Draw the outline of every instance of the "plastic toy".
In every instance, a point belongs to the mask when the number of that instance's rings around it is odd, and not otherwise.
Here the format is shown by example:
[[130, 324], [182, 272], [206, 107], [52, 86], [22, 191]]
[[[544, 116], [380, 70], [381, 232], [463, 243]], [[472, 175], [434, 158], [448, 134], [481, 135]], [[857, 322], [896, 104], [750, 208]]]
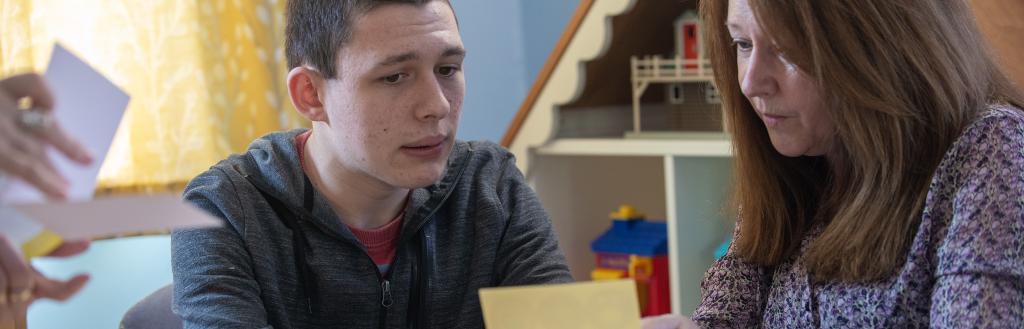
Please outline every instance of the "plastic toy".
[[593, 280], [632, 278], [636, 280], [641, 311], [643, 316], [659, 315], [671, 312], [668, 264], [668, 247], [667, 226], [666, 222], [656, 222], [648, 221], [631, 206], [623, 204], [618, 211], [609, 215], [613, 220], [611, 228], [591, 243], [591, 249], [596, 255], [596, 269], [590, 274]]

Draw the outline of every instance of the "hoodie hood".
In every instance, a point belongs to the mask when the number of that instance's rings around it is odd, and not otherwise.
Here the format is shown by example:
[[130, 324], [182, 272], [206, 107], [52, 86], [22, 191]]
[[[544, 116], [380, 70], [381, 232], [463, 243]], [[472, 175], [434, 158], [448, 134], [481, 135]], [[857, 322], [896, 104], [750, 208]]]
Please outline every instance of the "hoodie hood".
[[[232, 156], [215, 166], [227, 172], [242, 176], [264, 194], [277, 200], [294, 213], [307, 215], [315, 226], [326, 233], [361, 245], [335, 212], [323, 194], [313, 187], [301, 166], [298, 151], [295, 144], [295, 137], [309, 129], [296, 129], [287, 131], [268, 134], [254, 141], [245, 153]], [[471, 156], [472, 150], [468, 143], [458, 141], [453, 144], [453, 149], [449, 156], [448, 165], [438, 181], [426, 187], [412, 189], [405, 211], [401, 240], [409, 238], [437, 211], [451, 193], [455, 184], [465, 169], [467, 161], [460, 160]], [[459, 167], [452, 166], [459, 163]]]

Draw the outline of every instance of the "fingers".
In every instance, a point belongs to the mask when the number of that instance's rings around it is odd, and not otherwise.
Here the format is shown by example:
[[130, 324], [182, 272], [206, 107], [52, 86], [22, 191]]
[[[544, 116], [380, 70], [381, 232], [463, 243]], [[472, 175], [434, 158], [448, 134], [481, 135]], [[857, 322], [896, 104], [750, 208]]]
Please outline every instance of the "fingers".
[[44, 109], [52, 109], [54, 106], [54, 101], [49, 88], [46, 84], [42, 77], [34, 73], [28, 73], [26, 74], [17, 75], [1, 80], [0, 81], [0, 89], [11, 99], [16, 101], [24, 97], [29, 97], [32, 101], [32, 106]]
[[[34, 136], [24, 133], [17, 127], [10, 127], [15, 125], [9, 122], [4, 122], [8, 128], [15, 128], [13, 129], [6, 129], [4, 134], [0, 134], [6, 140], [0, 143], [7, 143], [2, 147], [6, 150], [14, 149], [20, 151], [39, 164], [46, 166], [49, 171], [56, 172], [55, 168], [47, 155], [47, 148], [45, 143]], [[4, 153], [7, 155], [10, 151]]]
[[89, 240], [76, 240], [74, 241], [66, 241], [60, 246], [48, 255], [46, 256], [53, 257], [66, 257], [78, 255], [87, 250], [91, 243]]
[[[7, 295], [8, 279], [5, 271], [0, 270], [0, 329], [14, 328], [14, 313]], [[0, 248], [7, 248], [7, 243], [5, 238], [3, 244]]]
[[88, 153], [79, 145], [68, 137], [56, 123], [45, 129], [45, 133], [33, 134], [26, 131], [16, 123], [21, 112], [17, 107], [17, 101], [25, 96], [32, 99], [33, 107], [51, 110], [54, 104], [51, 94], [42, 77], [35, 74], [23, 74], [0, 80], [0, 133], [0, 171], [10, 174], [36, 187], [50, 198], [59, 199], [66, 199], [67, 181], [60, 175], [51, 162], [47, 154], [47, 142], [53, 144], [70, 158], [78, 163], [88, 163], [91, 159]]
[[26, 291], [31, 291], [34, 272], [28, 265], [6, 236], [0, 235], [0, 263], [6, 276], [7, 282], [6, 288], [9, 295], [16, 295]]
[[[54, 100], [51, 92], [42, 77], [33, 73], [28, 73], [7, 78], [0, 81], [0, 105], [3, 109], [0, 113], [5, 116], [3, 124], [0, 128], [0, 133], [11, 145], [27, 151], [31, 154], [42, 153], [39, 158], [48, 161], [45, 152], [45, 145], [37, 141], [36, 137], [14, 124], [18, 111], [18, 100], [27, 97], [32, 100], [32, 108], [40, 109], [48, 112], [54, 108]], [[93, 160], [89, 151], [67, 133], [56, 121], [51, 119], [51, 124], [47, 125], [38, 133], [42, 139], [56, 147], [60, 152], [73, 161], [82, 164], [90, 164]]]
[[27, 309], [27, 304], [30, 300], [32, 296], [32, 280], [34, 273], [25, 262], [6, 236], [0, 234], [0, 265], [2, 269], [4, 280], [1, 294], [5, 302], [0, 313], [0, 327], [13, 327], [17, 319], [24, 316], [22, 313]]
[[29, 329], [29, 312], [30, 311], [26, 310], [15, 314], [14, 321], [14, 329]]
[[31, 292], [28, 296], [24, 301], [19, 301], [12, 303], [12, 309], [14, 324], [14, 328], [19, 329], [23, 329], [27, 327], [27, 309], [29, 304], [31, 300]]
[[59, 175], [47, 161], [41, 161], [22, 151], [17, 149], [13, 149], [5, 145], [0, 145], [0, 151], [4, 156], [0, 158], [0, 170], [19, 178], [34, 186], [51, 198], [60, 199], [66, 199], [67, 181]]
[[44, 131], [43, 136], [46, 140], [56, 147], [60, 152], [70, 159], [81, 164], [88, 164], [93, 161], [92, 156], [88, 150], [75, 139], [66, 132], [60, 124], [55, 122]]
[[[25, 132], [15, 123], [15, 119], [0, 118], [0, 141], [5, 149], [15, 150], [13, 149], [21, 150], [34, 156], [45, 157], [45, 144], [33, 135]], [[12, 113], [12, 117], [17, 115]]]
[[89, 279], [89, 276], [85, 274], [79, 274], [67, 281], [62, 281], [50, 279], [37, 272], [35, 274], [35, 284], [34, 297], [37, 299], [45, 298], [60, 301], [66, 300], [82, 289]]

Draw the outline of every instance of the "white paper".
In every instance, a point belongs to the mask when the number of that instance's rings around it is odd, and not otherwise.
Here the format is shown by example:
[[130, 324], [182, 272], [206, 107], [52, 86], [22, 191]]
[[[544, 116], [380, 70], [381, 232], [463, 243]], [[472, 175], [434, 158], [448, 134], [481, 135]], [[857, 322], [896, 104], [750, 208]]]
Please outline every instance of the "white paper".
[[45, 230], [43, 225], [27, 217], [23, 214], [10, 207], [0, 206], [0, 230], [14, 246], [20, 246]]
[[[45, 77], [55, 99], [55, 117], [68, 133], [91, 151], [95, 161], [90, 166], [82, 166], [67, 159], [52, 148], [49, 155], [55, 166], [70, 182], [67, 202], [57, 202], [48, 200], [34, 188], [13, 178], [5, 190], [0, 182], [0, 204], [11, 204], [15, 211], [0, 212], [0, 221], [9, 226], [18, 226], [18, 230], [37, 229], [38, 223], [66, 239], [91, 239], [130, 234], [148, 233], [182, 228], [220, 226], [222, 221], [187, 204], [177, 195], [155, 195], [119, 196], [93, 199], [98, 173], [112, 142], [130, 97], [81, 60], [59, 45], [55, 46]], [[15, 222], [15, 214], [30, 218], [27, 222]]]
[[93, 200], [42, 204], [24, 204], [13, 207], [19, 212], [35, 220], [55, 233], [67, 239], [90, 239], [128, 234], [149, 233], [174, 229], [219, 226], [222, 221], [184, 202], [178, 195], [168, 194], [154, 195], [124, 196], [101, 198]]
[[[73, 201], [87, 200], [92, 199], [101, 165], [109, 149], [129, 100], [129, 96], [83, 61], [58, 44], [54, 48], [45, 77], [55, 100], [54, 116], [68, 133], [92, 153], [95, 161], [86, 167], [73, 162], [51, 147], [48, 154], [57, 171], [69, 180], [68, 200]], [[17, 179], [11, 179], [9, 185], [4, 191], [0, 191], [0, 203], [13, 204], [38, 203], [46, 202], [45, 196], [33, 187]]]

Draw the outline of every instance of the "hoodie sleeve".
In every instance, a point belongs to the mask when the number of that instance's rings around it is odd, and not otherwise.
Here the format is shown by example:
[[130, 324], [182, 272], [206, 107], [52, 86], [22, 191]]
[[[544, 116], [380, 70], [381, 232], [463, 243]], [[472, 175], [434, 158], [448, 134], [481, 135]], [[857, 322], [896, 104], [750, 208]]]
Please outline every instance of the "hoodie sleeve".
[[232, 214], [240, 216], [242, 204], [229, 178], [218, 170], [212, 170], [192, 180], [184, 195], [186, 201], [213, 215], [227, 221], [223, 227], [183, 230], [172, 232], [172, 262], [174, 289], [173, 310], [184, 322], [185, 328], [270, 328], [265, 309], [261, 302], [259, 285], [255, 279], [251, 258], [242, 238], [241, 218], [233, 218]]
[[564, 283], [573, 281], [564, 256], [558, 245], [558, 241], [549, 217], [534, 191], [529, 186], [520, 170], [516, 167], [514, 155], [507, 153], [501, 167], [497, 191], [507, 217], [498, 248], [497, 267], [498, 285], [502, 286], [553, 283]]

